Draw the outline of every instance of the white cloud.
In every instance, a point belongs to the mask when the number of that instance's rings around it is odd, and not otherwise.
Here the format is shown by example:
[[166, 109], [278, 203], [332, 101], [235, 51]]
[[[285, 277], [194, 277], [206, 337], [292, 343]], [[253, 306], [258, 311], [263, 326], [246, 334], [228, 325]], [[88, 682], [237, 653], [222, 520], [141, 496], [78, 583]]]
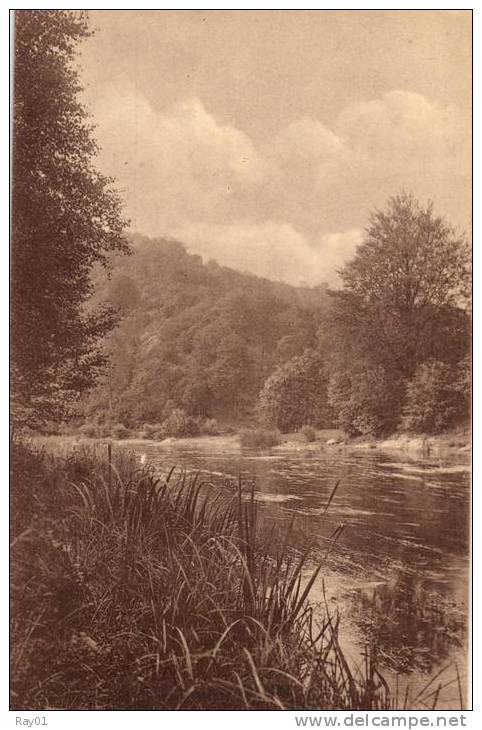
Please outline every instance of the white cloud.
[[201, 255], [205, 261], [213, 259], [224, 265], [271, 279], [285, 281], [295, 285], [305, 284], [316, 285], [325, 281], [333, 284], [338, 282], [336, 271], [352, 253], [361, 239], [361, 232], [353, 229], [343, 233], [332, 233], [321, 236], [316, 246], [311, 246], [306, 238], [289, 224], [277, 221], [268, 221], [261, 224], [241, 222], [221, 225], [197, 224], [188, 224], [173, 231], [173, 235], [187, 245], [188, 250]]
[[344, 150], [343, 140], [319, 121], [310, 117], [302, 117], [281, 130], [273, 141], [272, 148], [272, 154], [284, 164], [300, 162], [304, 164], [315, 164], [343, 154]]
[[457, 223], [471, 213], [466, 184], [470, 177], [470, 134], [457, 108], [434, 103], [411, 91], [393, 90], [380, 98], [352, 103], [343, 110], [332, 130], [315, 118], [303, 116], [281, 129], [273, 139], [257, 146], [247, 134], [233, 126], [220, 123], [198, 98], [191, 98], [162, 110], [155, 109], [144, 96], [126, 90], [110, 93], [97, 101], [95, 112], [104, 169], [118, 180], [125, 192], [133, 228], [152, 236], [173, 235], [188, 245], [191, 251], [235, 268], [294, 283], [338, 283], [336, 272], [353, 254], [370, 211], [404, 187], [422, 199], [433, 198], [437, 209]]
[[411, 192], [422, 201], [433, 200], [437, 211], [462, 228], [470, 227], [471, 138], [470, 119], [463, 116], [457, 107], [433, 102], [418, 94], [403, 90], [394, 90], [377, 99], [350, 104], [342, 112], [334, 129], [339, 137], [344, 140], [345, 159], [330, 165], [318, 166], [315, 185], [320, 199], [327, 201], [339, 211], [340, 218], [332, 217], [330, 227], [338, 228], [364, 225], [373, 207], [384, 207], [388, 198], [404, 189]]
[[320, 254], [326, 262], [326, 280], [331, 284], [339, 284], [339, 279], [337, 272], [347, 261], [353, 257], [357, 247], [363, 241], [363, 231], [359, 229], [350, 229], [343, 232], [325, 234], [321, 236], [318, 247]]
[[401, 154], [406, 156], [431, 157], [435, 155], [451, 155], [464, 144], [463, 123], [455, 106], [444, 106], [430, 102], [421, 95], [403, 90], [392, 90], [379, 99], [350, 104], [342, 113], [339, 120], [338, 128], [354, 152], [359, 152], [365, 155], [373, 153], [378, 157], [387, 155], [396, 157]]
[[120, 95], [113, 92], [99, 102], [96, 111], [104, 167], [114, 171], [126, 191], [129, 202], [129, 213], [134, 218], [133, 225], [151, 234], [158, 234], [187, 220], [216, 219], [218, 209], [230, 205], [229, 199], [261, 184], [269, 172], [269, 165], [257, 153], [249, 137], [235, 127], [219, 124], [197, 98], [189, 99], [160, 112], [156, 111], [144, 97], [126, 92]]

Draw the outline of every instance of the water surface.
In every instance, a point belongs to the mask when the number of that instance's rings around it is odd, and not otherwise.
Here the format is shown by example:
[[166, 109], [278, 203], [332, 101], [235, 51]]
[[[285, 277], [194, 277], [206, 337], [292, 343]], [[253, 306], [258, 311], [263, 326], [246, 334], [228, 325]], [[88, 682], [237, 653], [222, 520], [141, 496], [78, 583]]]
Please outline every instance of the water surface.
[[[232, 440], [210, 438], [193, 441], [127, 444], [164, 473], [173, 467], [199, 472], [208, 489], [235, 490], [240, 473], [247, 489], [254, 479], [256, 500], [260, 507], [260, 529], [268, 536], [274, 524], [278, 540], [295, 515], [290, 541], [297, 548], [312, 547], [312, 569], [321, 560], [323, 577], [314, 586], [312, 599], [320, 603], [320, 610], [341, 611], [342, 643], [354, 664], [361, 662], [364, 643], [376, 644], [380, 663], [391, 683], [403, 695], [408, 682], [412, 706], [419, 704], [414, 697], [443, 667], [448, 666], [424, 694], [442, 685], [437, 707], [460, 709], [459, 689], [455, 667], [459, 670], [463, 694], [466, 690], [470, 493], [470, 469], [466, 452], [439, 456], [407, 456], [406, 452], [387, 452], [341, 447], [314, 446], [313, 450], [243, 450]], [[335, 483], [340, 482], [328, 511], [324, 511]]]

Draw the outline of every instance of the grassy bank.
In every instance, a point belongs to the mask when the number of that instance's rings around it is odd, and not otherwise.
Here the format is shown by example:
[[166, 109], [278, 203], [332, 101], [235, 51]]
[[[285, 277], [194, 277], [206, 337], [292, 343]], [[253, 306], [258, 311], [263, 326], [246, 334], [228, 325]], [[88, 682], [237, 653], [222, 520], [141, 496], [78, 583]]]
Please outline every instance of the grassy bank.
[[148, 469], [140, 469], [132, 458], [117, 452], [110, 467], [104, 453], [83, 449], [57, 458], [19, 443], [12, 447], [12, 652], [11, 709], [339, 709], [376, 709], [390, 706], [389, 692], [371, 657], [366, 656], [358, 670], [349, 667], [338, 644], [336, 619], [326, 617], [319, 626], [307, 598], [310, 586], [302, 584], [303, 559], [288, 560], [281, 545], [276, 560], [259, 547], [256, 538], [256, 513], [254, 501], [240, 492], [229, 504], [217, 496], [201, 497], [199, 483], [172, 476], [159, 479]]

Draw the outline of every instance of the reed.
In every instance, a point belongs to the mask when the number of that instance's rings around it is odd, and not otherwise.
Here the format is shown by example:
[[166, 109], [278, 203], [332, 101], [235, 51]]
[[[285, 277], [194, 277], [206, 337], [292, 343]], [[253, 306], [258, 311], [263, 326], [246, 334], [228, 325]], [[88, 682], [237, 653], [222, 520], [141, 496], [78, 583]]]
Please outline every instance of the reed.
[[56, 457], [19, 443], [12, 447], [12, 594], [11, 709], [143, 709], [168, 710], [385, 709], [391, 706], [390, 692], [377, 668], [375, 655], [368, 650], [357, 668], [350, 667], [338, 639], [339, 618], [328, 613], [318, 620], [308, 595], [321, 567], [306, 579], [307, 554], [293, 559], [287, 535], [275, 558], [261, 547], [256, 534], [257, 512], [253, 489], [247, 492], [241, 480], [232, 498], [213, 492], [197, 477], [172, 471], [161, 477], [149, 468], [140, 468], [134, 458], [114, 448], [111, 463], [100, 449], [87, 449]]

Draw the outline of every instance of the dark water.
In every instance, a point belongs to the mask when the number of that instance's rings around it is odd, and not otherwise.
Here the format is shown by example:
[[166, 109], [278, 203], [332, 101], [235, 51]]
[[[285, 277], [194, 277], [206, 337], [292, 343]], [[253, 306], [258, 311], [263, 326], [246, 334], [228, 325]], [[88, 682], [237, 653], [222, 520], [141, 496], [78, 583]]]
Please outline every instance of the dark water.
[[[415, 696], [443, 667], [448, 666], [424, 694], [441, 687], [437, 707], [460, 709], [460, 693], [455, 671], [458, 667], [464, 697], [467, 689], [467, 630], [469, 566], [470, 474], [467, 454], [451, 454], [445, 457], [412, 457], [402, 452], [319, 446], [310, 450], [241, 450], [232, 439], [201, 439], [197, 442], [128, 444], [164, 472], [173, 466], [199, 472], [211, 488], [234, 489], [240, 473], [247, 484], [254, 478], [262, 531], [270, 535], [273, 523], [279, 536], [296, 515], [291, 540], [296, 548], [312, 545], [313, 567], [321, 560], [328, 609], [342, 612], [342, 644], [354, 664], [359, 663], [365, 642], [376, 644], [385, 675], [402, 696], [409, 684], [409, 707], [422, 706]], [[311, 599], [322, 602], [323, 584], [321, 577], [314, 587]], [[340, 482], [327, 513], [325, 507], [336, 482]], [[337, 540], [329, 538], [342, 526]]]

